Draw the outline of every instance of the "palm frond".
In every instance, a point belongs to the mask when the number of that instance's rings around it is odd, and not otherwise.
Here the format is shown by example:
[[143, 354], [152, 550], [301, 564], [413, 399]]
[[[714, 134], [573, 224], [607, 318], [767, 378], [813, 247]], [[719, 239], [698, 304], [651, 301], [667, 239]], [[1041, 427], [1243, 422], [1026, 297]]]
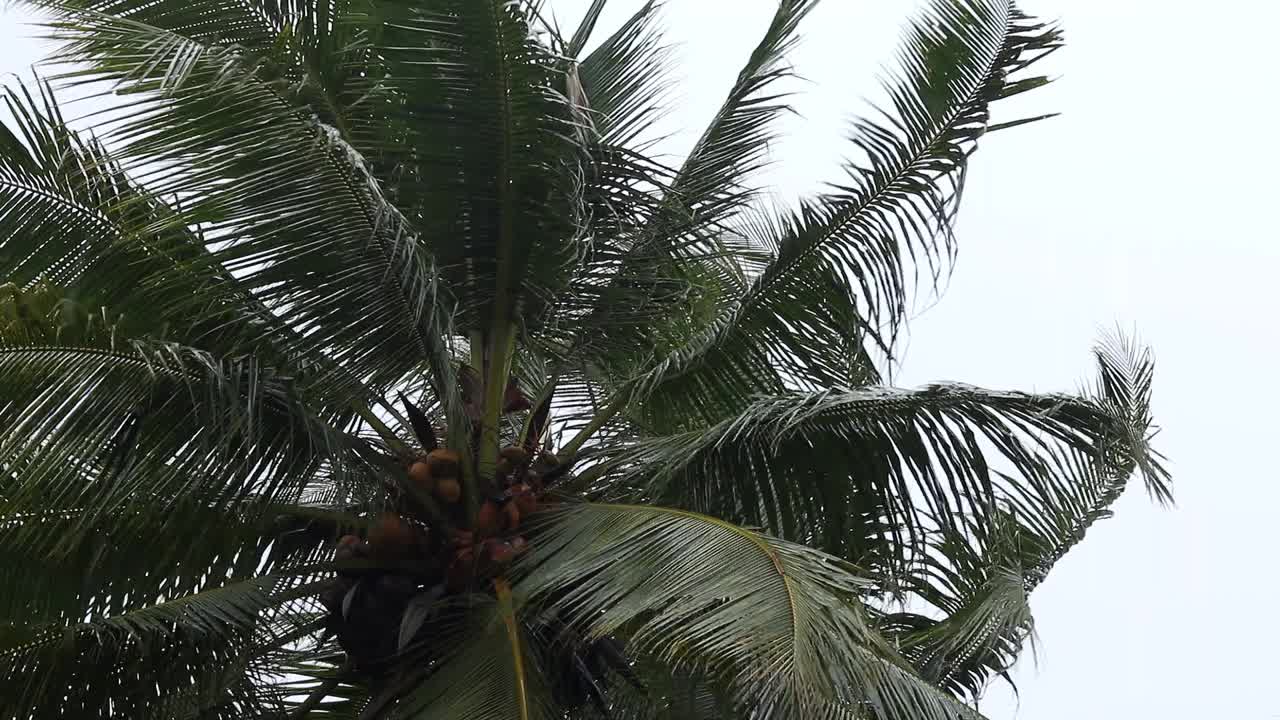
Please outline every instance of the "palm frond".
[[669, 667], [659, 660], [641, 657], [634, 660], [633, 671], [645, 681], [643, 689], [624, 684], [609, 690], [610, 705], [605, 713], [594, 707], [584, 707], [572, 720], [732, 720], [746, 716], [736, 714], [729, 694], [722, 688], [711, 682], [706, 675], [693, 672], [672, 673]]
[[1061, 505], [1054, 514], [1043, 512], [1035, 489], [1014, 483], [1008, 504], [996, 512], [990, 539], [979, 546], [946, 531], [932, 536], [921, 568], [900, 579], [903, 588], [938, 614], [930, 615], [904, 611], [887, 613], [880, 624], [925, 676], [953, 693], [978, 697], [992, 676], [1006, 673], [1034, 628], [1026, 597], [1042, 582], [1056, 562], [1081, 541], [1093, 523], [1111, 516], [1110, 508], [1121, 495], [1133, 473], [1141, 473], [1149, 491], [1158, 498], [1169, 498], [1168, 475], [1162, 456], [1149, 445], [1154, 432], [1149, 413], [1153, 367], [1150, 351], [1124, 335], [1114, 334], [1103, 339], [1094, 350], [1101, 371], [1090, 400], [1118, 422], [1112, 427], [1112, 441], [1099, 451], [1108, 470], [1079, 486], [1073, 502]]
[[[588, 347], [605, 343], [598, 334], [649, 322], [685, 290], [690, 283], [666, 257], [651, 252], [640, 258], [633, 253], [634, 246], [657, 228], [678, 226], [680, 213], [662, 197], [677, 172], [643, 153], [647, 133], [662, 113], [663, 97], [667, 89], [667, 51], [656, 28], [657, 3], [646, 2], [637, 12], [578, 64], [569, 64], [565, 75], [566, 93], [575, 98], [590, 132], [582, 186], [583, 216], [590, 231], [590, 247], [550, 310], [551, 317], [535, 341], [558, 347]], [[618, 282], [618, 275], [625, 271], [635, 282]], [[557, 351], [560, 356], [576, 355], [572, 349]]]
[[964, 540], [941, 532], [935, 542], [934, 553], [925, 557], [913, 574], [899, 582], [917, 602], [925, 603], [928, 611], [887, 610], [874, 622], [924, 677], [953, 695], [977, 700], [996, 674], [1012, 682], [1007, 673], [1035, 629], [1028, 598], [1032, 585], [1021, 562], [1035, 544], [1033, 537], [1011, 517], [1006, 517], [998, 533], [1000, 541], [980, 550]]
[[[286, 698], [289, 708], [289, 717], [302, 717], [320, 720], [357, 720], [368, 699], [366, 690], [358, 683], [358, 676], [344, 665], [336, 667], [330, 663], [299, 652], [288, 662], [282, 664], [282, 668], [290, 679], [277, 682], [276, 686], [280, 695]], [[318, 689], [323, 691], [304, 714], [305, 704]]]
[[[635, 373], [635, 348], [649, 346], [654, 335], [671, 337], [676, 348], [685, 345], [693, 335], [687, 325], [706, 326], [696, 311], [712, 308], [718, 314], [743, 290], [742, 263], [752, 255], [747, 248], [723, 231], [726, 222], [748, 205], [756, 190], [748, 184], [752, 175], [764, 166], [776, 119], [789, 109], [773, 86], [791, 74], [782, 59], [794, 44], [801, 19], [817, 4], [814, 0], [781, 0], [767, 30], [741, 70], [729, 94], [680, 167], [674, 170], [669, 182], [650, 183], [661, 199], [657, 207], [643, 215], [626, 252], [616, 261], [612, 278], [598, 291], [595, 309], [577, 320], [581, 350], [615, 376]], [[606, 43], [597, 51], [601, 68], [614, 68], [612, 79], [601, 88], [584, 82], [589, 98], [598, 95], [604, 102], [606, 130], [624, 129], [629, 141], [645, 128], [631, 126], [637, 121], [651, 122], [654, 100], [663, 85], [643, 69], [663, 61], [647, 27], [653, 8], [647, 4], [615, 36], [617, 43]], [[583, 62], [584, 77], [595, 79], [596, 63]]]
[[[336, 3], [320, 0], [313, 2], [288, 2], [216, 0], [195, 5], [169, 1], [149, 2], [142, 0], [59, 0], [47, 4], [54, 8], [71, 8], [118, 17], [130, 17], [155, 27], [167, 29], [202, 43], [236, 45], [255, 50], [268, 49], [277, 42], [282, 32], [287, 31], [296, 36], [307, 37], [321, 29], [316, 18], [327, 13]], [[36, 0], [33, 4], [46, 4]]]
[[219, 584], [204, 591], [117, 616], [90, 619], [64, 626], [32, 627], [3, 627], [3, 689], [0, 693], [0, 709], [14, 717], [49, 716], [62, 712], [75, 717], [111, 717], [152, 708], [189, 689], [195, 676], [210, 673], [235, 681], [244, 675], [244, 665], [253, 653], [261, 652], [262, 632], [275, 632], [271, 612], [297, 595], [300, 575], [296, 571]]
[[459, 302], [461, 331], [503, 331], [509, 322], [534, 328], [584, 250], [581, 204], [581, 153], [567, 99], [557, 89], [561, 73], [558, 60], [534, 38], [528, 3], [495, 1], [469, 2], [457, 0], [416, 7], [387, 3], [374, 5], [373, 42], [386, 67], [388, 91], [395, 93], [386, 120], [395, 135], [387, 140], [401, 143], [411, 154], [402, 161], [397, 180], [397, 202], [417, 225]]
[[763, 378], [779, 372], [791, 383], [814, 388], [845, 384], [853, 373], [855, 349], [870, 343], [874, 350], [890, 352], [892, 336], [906, 314], [908, 257], [934, 272], [953, 249], [950, 227], [969, 155], [987, 126], [989, 104], [1041, 82], [1011, 77], [1060, 44], [1058, 30], [1030, 20], [1005, 0], [938, 0], [910, 27], [900, 58], [901, 76], [887, 88], [894, 108], [882, 123], [859, 121], [853, 140], [868, 165], [849, 165], [847, 183], [804, 205], [794, 217], [776, 222], [776, 230], [766, 243], [773, 258], [753, 280], [748, 291], [687, 344], [658, 363], [632, 389], [635, 400], [682, 408], [688, 414], [724, 406], [727, 401], [748, 402]]
[[[203, 235], [178, 223], [173, 210], [132, 183], [101, 145], [68, 129], [48, 84], [40, 84], [38, 96], [19, 83], [5, 89], [4, 98], [15, 128], [0, 125], [0, 270], [30, 298], [38, 294], [47, 306], [26, 311], [28, 322], [40, 314], [59, 338], [97, 326], [120, 336], [175, 341], [227, 357], [253, 352], [260, 360], [299, 370], [323, 367], [329, 384], [318, 386], [321, 391], [343, 388], [342, 392], [360, 393], [361, 382], [338, 369], [322, 354], [308, 351], [300, 335], [279, 319], [210, 258]], [[25, 299], [15, 296], [0, 299], [18, 308]], [[193, 301], [193, 287], [201, 290]]]
[[[335, 131], [292, 101], [286, 83], [263, 76], [254, 58], [231, 48], [205, 46], [175, 33], [132, 20], [59, 5], [54, 35], [64, 43], [57, 58], [90, 67], [75, 76], [113, 84], [132, 99], [124, 114], [99, 128], [121, 166], [155, 196], [181, 197], [181, 212], [164, 225], [199, 226], [212, 252], [203, 264], [220, 266], [305, 340], [308, 351], [319, 349], [380, 392], [441, 347], [452, 303], [439, 287], [432, 264], [401, 215], [386, 199], [361, 156]], [[184, 277], [168, 280], [186, 286]], [[196, 292], [193, 302], [208, 297]]]
[[1039, 485], [1002, 474], [1001, 479], [1011, 491], [992, 519], [992, 530], [982, 543], [975, 543], [950, 529], [931, 534], [920, 565], [891, 584], [926, 605], [936, 614], [903, 611], [887, 613], [879, 624], [927, 678], [957, 695], [978, 698], [994, 675], [1004, 676], [1019, 655], [1034, 626], [1026, 598], [1096, 521], [1110, 517], [1110, 506], [1119, 498], [1132, 474], [1141, 472], [1149, 489], [1158, 497], [1168, 496], [1168, 476], [1159, 454], [1149, 446], [1152, 430], [1149, 407], [1153, 369], [1149, 351], [1122, 335], [1108, 337], [1095, 349], [1102, 375], [1091, 401], [1117, 421], [1109, 432], [1112, 439], [1095, 454], [1101, 469], [1083, 476], [1069, 502], [1047, 509]]
[[531, 638], [507, 591], [501, 591], [497, 600], [477, 598], [472, 620], [465, 629], [465, 642], [438, 667], [408, 670], [407, 677], [413, 690], [396, 706], [398, 711], [409, 717], [470, 718], [477, 720], [531, 720], [556, 717], [536, 654], [530, 648]]
[[603, 143], [620, 148], [635, 148], [635, 144], [661, 115], [662, 99], [668, 88], [669, 76], [668, 66], [669, 54], [655, 25], [659, 7], [656, 1], [647, 1], [633, 15], [580, 62], [578, 73], [591, 119]]
[[630, 651], [663, 659], [679, 672], [682, 667], [701, 668], [730, 689], [736, 707], [768, 717], [812, 717], [811, 712], [826, 705], [848, 706], [886, 717], [967, 718], [967, 710], [918, 679], [866, 622], [859, 597], [868, 587], [846, 563], [806, 547], [770, 538], [706, 516], [657, 506], [573, 504], [551, 514], [539, 534], [516, 590], [531, 603], [549, 603], [593, 635], [618, 633], [629, 640]]
[[[767, 528], [793, 540], [812, 543], [861, 563], [861, 554], [887, 544], [922, 543], [935, 523], [984, 534], [994, 513], [1009, 493], [992, 470], [1007, 462], [1013, 476], [1035, 488], [1029, 500], [1053, 508], [1071, 504], [1081, 482], [1092, 480], [1091, 462], [1110, 442], [1117, 422], [1096, 405], [1071, 396], [998, 392], [954, 384], [907, 390], [880, 387], [785, 394], [760, 399], [740, 415], [711, 427], [599, 451], [621, 470], [599, 491], [628, 493]], [[858, 547], [864, 536], [856, 520], [862, 516], [883, 528], [874, 546]]]
[[725, 101], [699, 139], [682, 166], [671, 191], [673, 200], [693, 216], [695, 225], [713, 227], [731, 213], [742, 209], [755, 190], [744, 185], [753, 172], [761, 168], [767, 159], [767, 148], [773, 136], [773, 122], [789, 109], [780, 93], [773, 89], [775, 83], [791, 75], [784, 61], [786, 53], [794, 46], [801, 21], [817, 4], [817, 0], [781, 0], [765, 34], [740, 72]]
[[357, 42], [363, 28], [349, 20], [353, 4], [347, 0], [309, 0], [282, 2], [274, 0], [216, 0], [194, 4], [163, 0], [159, 2], [128, 0], [31, 0], [32, 4], [59, 11], [74, 8], [86, 12], [130, 19], [180, 35], [202, 45], [232, 48], [251, 55], [268, 66], [265, 72], [287, 83], [293, 95], [326, 123], [342, 131], [345, 137], [365, 149], [360, 132], [364, 115], [360, 107], [374, 88], [369, 78], [367, 50]]
[[577, 28], [566, 45], [566, 55], [571, 58], [577, 58], [588, 43], [601, 14], [607, 4], [607, 0], [592, 0]]
[[340, 484], [351, 485], [361, 466], [350, 458], [345, 438], [309, 414], [285, 381], [251, 359], [219, 360], [204, 352], [175, 344], [124, 340], [119, 346], [0, 345], [0, 492], [0, 516], [7, 521], [31, 513], [76, 510], [74, 528], [67, 528], [69, 545], [104, 521], [123, 533], [135, 522], [141, 531], [182, 502], [230, 511], [248, 500], [294, 502], [325, 469]]
[[1114, 331], [1106, 334], [1093, 350], [1100, 372], [1091, 394], [1113, 414], [1123, 419], [1129, 435], [1116, 447], [1128, 451], [1127, 455], [1117, 458], [1118, 462], [1141, 474], [1148, 492], [1162, 503], [1172, 503], [1172, 497], [1169, 487], [1169, 473], [1164, 464], [1165, 457], [1153, 449], [1152, 443], [1157, 430], [1154, 426], [1151, 407], [1154, 381], [1154, 362], [1151, 349], [1141, 345], [1135, 336]]
[[75, 623], [87, 616], [110, 616], [141, 609], [164, 597], [179, 597], [206, 587], [212, 577], [250, 577], [256, 572], [272, 572], [281, 567], [320, 562], [326, 558], [336, 537], [363, 524], [355, 517], [342, 512], [306, 507], [265, 507], [248, 501], [232, 512], [180, 500], [160, 507], [124, 510], [88, 521], [86, 508], [51, 509], [7, 516], [0, 530], [0, 575], [27, 580], [13, 585], [0, 600], [0, 624]]
[[840, 555], [877, 577], [883, 591], [924, 601], [944, 615], [942, 620], [909, 613], [892, 613], [892, 623], [906, 623], [892, 632], [927, 679], [976, 697], [991, 675], [1011, 666], [1031, 625], [1025, 597], [1121, 494], [1130, 476], [1141, 470], [1156, 493], [1167, 493], [1167, 475], [1150, 443], [1150, 354], [1125, 339], [1106, 341], [1097, 350], [1102, 376], [1096, 397], [995, 392], [960, 385], [939, 385], [917, 391], [876, 388], [796, 394], [760, 400], [747, 412], [711, 428], [599, 450], [602, 467], [615, 466], [616, 475], [605, 474], [596, 491], [608, 496], [664, 502], [755, 525]]

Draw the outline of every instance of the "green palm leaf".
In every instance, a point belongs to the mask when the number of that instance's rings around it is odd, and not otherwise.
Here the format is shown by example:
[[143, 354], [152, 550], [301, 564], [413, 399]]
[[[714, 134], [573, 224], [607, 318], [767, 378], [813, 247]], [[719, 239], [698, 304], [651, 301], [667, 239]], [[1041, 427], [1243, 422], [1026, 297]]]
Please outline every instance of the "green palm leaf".
[[[516, 590], [533, 601], [552, 602], [593, 634], [625, 633], [638, 651], [661, 658], [678, 668], [686, 665], [706, 670], [730, 686], [740, 708], [752, 708], [769, 717], [802, 717], [827, 703], [866, 702], [870, 711], [892, 717], [966, 717], [966, 710], [920, 682], [867, 623], [860, 598], [867, 588], [847, 564], [802, 546], [773, 539], [707, 516], [654, 506], [585, 504], [570, 506], [549, 519]], [[832, 657], [843, 658], [838, 668], [829, 661]]]
[[[183, 197], [183, 211], [164, 225], [199, 226], [208, 238], [228, 238], [204, 263], [231, 275], [306, 340], [305, 350], [321, 350], [377, 389], [399, 380], [424, 356], [433, 358], [447, 328], [448, 301], [438, 287], [433, 267], [398, 211], [389, 205], [361, 159], [340, 136], [292, 101], [286, 84], [263, 77], [254, 58], [232, 47], [206, 46], [172, 32], [136, 21], [60, 6], [67, 19], [57, 24], [58, 36], [66, 42], [59, 59], [90, 65], [89, 80], [117, 83], [138, 99], [109, 129], [105, 141], [116, 146], [112, 154], [155, 195]], [[309, 277], [307, 287], [284, 279]]]
[[85, 519], [90, 514], [84, 507], [11, 515], [0, 532], [0, 571], [6, 577], [27, 578], [0, 597], [0, 622], [16, 624], [77, 621], [87, 616], [109, 616], [143, 608], [161, 597], [178, 597], [205, 587], [211, 578], [231, 576], [242, 577], [299, 564], [315, 563], [327, 558], [332, 540], [344, 531], [358, 529], [362, 521], [344, 512], [307, 507], [264, 507], [244, 502], [234, 515], [191, 502], [182, 502], [123, 510], [105, 518]]
[[283, 82], [323, 122], [341, 130], [346, 138], [366, 151], [372, 151], [377, 145], [369, 136], [368, 113], [360, 106], [376, 88], [369, 80], [370, 53], [359, 41], [361, 26], [343, 20], [353, 9], [353, 3], [342, 1], [293, 2], [217, 0], [195, 4], [169, 1], [143, 2], [136, 0], [37, 0], [33, 3], [57, 11], [80, 11], [130, 19], [180, 35], [201, 45], [233, 47], [268, 64], [270, 76]]
[[[579, 336], [587, 352], [617, 364], [608, 354], [616, 352], [625, 363], [607, 368], [615, 374], [635, 370], [634, 349], [653, 342], [654, 330], [687, 342], [689, 331], [676, 324], [688, 322], [690, 297], [724, 304], [724, 289], [737, 290], [742, 283], [742, 269], [736, 265], [750, 256], [742, 246], [723, 235], [724, 221], [745, 207], [756, 191], [746, 184], [749, 177], [764, 166], [775, 120], [788, 110], [779, 93], [769, 88], [791, 74], [782, 59], [794, 42], [800, 22], [816, 3], [811, 0], [781, 1], [763, 38], [752, 52], [724, 102], [681, 166], [671, 172], [670, 182], [658, 178], [661, 199], [657, 209], [644, 215], [613, 279], [607, 283], [594, 310], [578, 323], [592, 331]], [[653, 5], [643, 7], [620, 32], [583, 63], [584, 85], [589, 97], [602, 97], [606, 132], [617, 131], [633, 137], [644, 128], [627, 127], [637, 118], [651, 120], [653, 99], [660, 85], [645, 69], [662, 62], [647, 28]], [[638, 305], [646, 311], [634, 323], [616, 315], [633, 310]], [[596, 85], [597, 73], [608, 79]]]
[[422, 7], [377, 5], [385, 21], [374, 40], [397, 95], [391, 118], [414, 157], [397, 184], [401, 206], [414, 219], [461, 302], [461, 328], [469, 330], [518, 322], [534, 326], [583, 250], [577, 180], [572, 175], [577, 153], [566, 100], [556, 92], [556, 60], [533, 39], [534, 19], [521, 2], [435, 2]]
[[[31, 580], [11, 588], [0, 604], [0, 624], [20, 632], [101, 615], [146, 618], [156, 600], [173, 597], [180, 607], [185, 595], [205, 590], [220, 577], [246, 577], [286, 565], [319, 560], [328, 541], [352, 522], [339, 512], [317, 526], [306, 519], [309, 513], [273, 504], [297, 499], [318, 475], [324, 436], [295, 416], [268, 380], [241, 372], [224, 375], [221, 365], [196, 366], [177, 346], [150, 348], [135, 343], [131, 353], [109, 349], [0, 347], [0, 374], [5, 384], [4, 433], [0, 435], [0, 514], [4, 517], [0, 563], [6, 577], [30, 576]], [[64, 406], [66, 397], [80, 398], [76, 404], [50, 416], [45, 408]], [[341, 475], [341, 465], [329, 463], [329, 471]], [[57, 692], [57, 684], [34, 692]], [[208, 431], [223, 426], [221, 437]]]
[[1011, 77], [1060, 44], [1057, 30], [1031, 21], [1006, 2], [937, 2], [909, 30], [900, 59], [901, 78], [887, 88], [894, 107], [883, 124], [859, 121], [853, 140], [868, 164], [850, 166], [848, 180], [832, 192], [806, 203], [794, 217], [779, 221], [763, 241], [773, 257], [747, 291], [683, 347], [662, 359], [630, 388], [634, 400], [720, 419], [725, 401], [744, 402], [778, 371], [792, 383], [819, 387], [846, 384], [856, 373], [851, 357], [864, 343], [887, 352], [889, 339], [906, 313], [908, 256], [933, 269], [952, 251], [950, 226], [969, 154], [986, 128], [989, 104], [1041, 82]]
[[[62, 712], [97, 714], [113, 706], [126, 713], [130, 707], [147, 708], [150, 703], [163, 703], [187, 685], [193, 673], [226, 671], [228, 666], [242, 661], [258, 651], [260, 626], [273, 632], [263, 613], [297, 595], [298, 571], [232, 582], [117, 616], [97, 618], [64, 627], [7, 629], [3, 648], [5, 689], [0, 707], [16, 716]], [[61, 685], [74, 676], [80, 678], [74, 689]], [[230, 677], [238, 679], [243, 672], [236, 672]]]
[[1096, 521], [1111, 516], [1110, 506], [1119, 498], [1132, 471], [1141, 472], [1151, 493], [1162, 500], [1170, 499], [1162, 456], [1150, 449], [1150, 409], [1152, 366], [1150, 353], [1118, 334], [1107, 339], [1094, 350], [1101, 370], [1094, 396], [1115, 417], [1127, 419], [1121, 441], [1113, 446], [1115, 470], [1098, 482], [1082, 487], [1074, 503], [1035, 523], [1025, 522], [1027, 504], [1017, 503], [998, 515], [994, 537], [983, 552], [954, 536], [935, 539], [924, 569], [906, 580], [910, 592], [941, 614], [932, 616], [908, 612], [888, 612], [882, 623], [926, 676], [956, 693], [977, 697], [993, 674], [1003, 674], [1014, 662], [1034, 625], [1026, 599], [1053, 567]]
[[[1031, 511], [1072, 506], [1081, 487], [1111, 477], [1094, 466], [1117, 440], [1121, 419], [1108, 415], [1102, 406], [1070, 396], [996, 392], [952, 383], [915, 391], [884, 388], [799, 392], [760, 399], [742, 414], [707, 429], [638, 441], [630, 449], [617, 444], [600, 455], [621, 470], [607, 481], [631, 492], [771, 529], [800, 541], [816, 542], [835, 552], [844, 549], [837, 529], [824, 527], [824, 520], [871, 512], [885, 522], [897, 543], [907, 536], [923, 539], [936, 522], [950, 529], [958, 517], [976, 533], [986, 533], [997, 509], [1015, 500]], [[1011, 470], [1008, 485], [996, 471], [998, 457]]]
[[530, 652], [529, 637], [514, 605], [509, 590], [500, 590], [497, 603], [485, 603], [476, 610], [476, 622], [469, 628], [467, 644], [441, 668], [428, 674], [398, 706], [406, 716], [455, 717], [525, 720], [556, 717], [548, 693], [540, 674], [537, 658]]
[[[229, 355], [250, 349], [268, 357], [281, 356], [268, 335], [287, 330], [245, 293], [239, 293], [226, 276], [196, 267], [207, 254], [200, 236], [178, 226], [165, 233], [148, 232], [147, 228], [173, 220], [171, 211], [129, 182], [98, 142], [84, 141], [67, 128], [47, 86], [41, 85], [38, 99], [23, 85], [6, 88], [4, 99], [18, 132], [0, 127], [0, 262], [9, 281], [21, 287], [39, 283], [50, 293], [61, 287], [90, 316], [99, 306], [126, 323], [130, 335], [165, 335]], [[181, 292], [164, 292], [154, 284], [164, 276], [176, 276], [187, 281]], [[216, 298], [209, 307], [195, 308], [189, 299], [192, 285]]]

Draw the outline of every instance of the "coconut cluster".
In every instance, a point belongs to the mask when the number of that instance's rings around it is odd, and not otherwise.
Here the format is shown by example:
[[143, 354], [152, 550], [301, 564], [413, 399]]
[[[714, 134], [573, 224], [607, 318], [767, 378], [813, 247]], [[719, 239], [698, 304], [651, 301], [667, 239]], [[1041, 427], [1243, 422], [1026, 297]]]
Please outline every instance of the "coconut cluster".
[[[427, 594], [437, 602], [451, 595], [491, 591], [491, 581], [500, 576], [530, 545], [524, 531], [530, 519], [539, 509], [546, 476], [554, 475], [559, 461], [547, 452], [535, 459], [529, 449], [512, 446], [501, 449], [494, 478], [474, 517], [468, 520], [463, 503], [463, 464], [460, 452], [439, 447], [404, 462], [404, 475], [409, 485], [401, 511], [386, 511], [373, 518], [364, 535], [346, 534], [338, 540], [333, 559], [340, 568], [322, 599], [330, 613], [329, 626], [357, 665], [374, 669], [415, 640], [398, 622], [413, 598]], [[446, 522], [433, 525], [411, 498], [429, 496]]]
[[[402, 397], [410, 423], [424, 450], [398, 457], [399, 467], [389, 509], [368, 519], [362, 531], [340, 536], [333, 553], [337, 571], [320, 599], [329, 611], [327, 627], [337, 638], [357, 674], [377, 692], [406, 661], [420, 666], [454, 648], [433, 646], [450, 635], [440, 629], [463, 619], [476, 593], [494, 594], [494, 583], [533, 543], [530, 519], [551, 503], [546, 492], [570, 468], [554, 455], [538, 447], [548, 422], [549, 397], [535, 409], [512, 381], [507, 386], [502, 411], [506, 414], [530, 411], [523, 442], [500, 449], [492, 475], [465, 483], [478, 460], [454, 449], [439, 447], [435, 429], [424, 413]], [[543, 653], [556, 701], [564, 708], [576, 707], [590, 700], [603, 709], [606, 705], [603, 693], [612, 672], [639, 686], [619, 643], [611, 638], [586, 637], [558, 613], [521, 619]], [[475, 446], [480, 441], [477, 379], [460, 383]], [[466, 495], [469, 489], [479, 495], [473, 500]]]

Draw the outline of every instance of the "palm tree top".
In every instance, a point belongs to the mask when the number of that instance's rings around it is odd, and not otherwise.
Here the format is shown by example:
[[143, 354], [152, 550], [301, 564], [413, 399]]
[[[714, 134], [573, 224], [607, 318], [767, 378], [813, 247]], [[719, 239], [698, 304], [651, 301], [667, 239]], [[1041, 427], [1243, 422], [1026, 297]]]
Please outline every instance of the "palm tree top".
[[[657, 2], [645, 2], [611, 34], [597, 26], [606, 3], [594, 0], [574, 33], [559, 33], [535, 0], [299, 1], [32, 0], [47, 17], [61, 71], [49, 84], [10, 85], [3, 95], [13, 120], [0, 129], [0, 550], [6, 592], [0, 595], [0, 717], [169, 718], [972, 718], [982, 689], [1011, 666], [1033, 626], [1026, 597], [1139, 472], [1157, 499], [1169, 500], [1168, 476], [1150, 443], [1151, 353], [1119, 335], [1098, 344], [1098, 382], [1079, 394], [1035, 394], [944, 383], [908, 390], [883, 384], [914, 289], [934, 286], [957, 248], [952, 228], [970, 156], [985, 133], [1041, 118], [991, 124], [990, 104], [1047, 83], [1028, 68], [1061, 45], [1060, 32], [1002, 0], [933, 0], [907, 27], [881, 115], [856, 121], [843, 179], [788, 210], [765, 206], [759, 173], [787, 103], [785, 58], [815, 0], [783, 0], [694, 148], [676, 164], [653, 154], [652, 127], [669, 84]], [[55, 99], [55, 85], [111, 95], [114, 109], [73, 132]]]

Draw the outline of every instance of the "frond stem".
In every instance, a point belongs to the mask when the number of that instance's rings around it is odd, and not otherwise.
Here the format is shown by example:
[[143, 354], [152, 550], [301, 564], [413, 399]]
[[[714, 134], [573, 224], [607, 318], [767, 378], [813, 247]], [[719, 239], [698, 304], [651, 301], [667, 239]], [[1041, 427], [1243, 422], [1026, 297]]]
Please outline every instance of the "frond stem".
[[[516, 198], [511, 176], [513, 145], [512, 107], [508, 93], [512, 82], [504, 53], [506, 38], [501, 37], [503, 30], [496, 3], [488, 4], [495, 30], [499, 36], [495, 54], [498, 122], [501, 129], [496, 158], [498, 233], [496, 252], [496, 272], [491, 326], [489, 330], [489, 350], [486, 358], [485, 399], [482, 418], [481, 443], [478, 453], [476, 486], [492, 477], [497, 464], [500, 420], [516, 333], [513, 315], [513, 294], [517, 287], [515, 208]], [[479, 506], [474, 492], [468, 492], [469, 511], [473, 517]]]
[[590, 422], [579, 431], [560, 451], [562, 461], [569, 462], [587, 440], [615, 417], [629, 403], [629, 396], [625, 394], [619, 394], [605, 407], [597, 412]]
[[[475, 483], [469, 496], [476, 507], [469, 508], [473, 513], [478, 506], [474, 491], [483, 486], [494, 474], [497, 462], [500, 438], [500, 424], [515, 341], [515, 326], [509, 322], [500, 327], [495, 327], [489, 341], [489, 351], [486, 358], [486, 374], [483, 388], [484, 399], [480, 442]], [[501, 310], [495, 314], [506, 315]]]
[[534, 410], [529, 413], [522, 426], [520, 434], [518, 438], [517, 446], [524, 446], [529, 438], [529, 434], [532, 430], [532, 426], [539, 407], [550, 399], [557, 387], [560, 375], [560, 371], [557, 369], [538, 396], [532, 404]]
[[324, 680], [289, 716], [289, 720], [300, 720], [305, 717], [322, 702], [325, 697], [334, 690], [352, 668], [349, 658], [334, 674]]
[[350, 404], [351, 409], [363, 420], [394, 450], [407, 458], [413, 454], [409, 447], [402, 442], [394, 432], [368, 407], [353, 400]]
[[520, 720], [529, 720], [529, 706], [528, 689], [526, 685], [522, 644], [509, 582], [504, 578], [498, 578], [493, 582], [503, 620], [509, 638], [513, 661], [513, 671], [515, 675], [516, 698]]

